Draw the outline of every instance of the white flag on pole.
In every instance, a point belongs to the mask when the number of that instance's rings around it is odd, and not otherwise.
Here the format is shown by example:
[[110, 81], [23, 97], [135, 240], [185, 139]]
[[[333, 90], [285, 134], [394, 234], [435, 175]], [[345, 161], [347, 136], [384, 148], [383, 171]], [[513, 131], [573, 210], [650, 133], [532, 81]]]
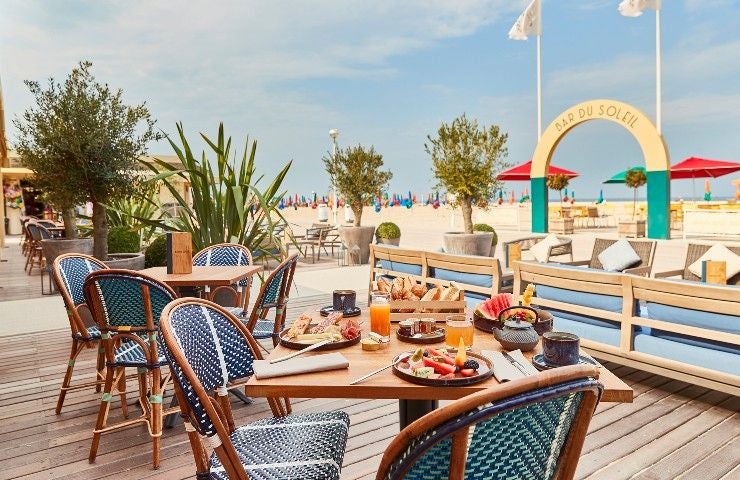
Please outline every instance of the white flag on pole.
[[659, 10], [661, 7], [661, 0], [624, 0], [618, 5], [618, 10], [621, 15], [631, 17], [637, 17], [643, 14], [643, 10], [650, 9]]
[[533, 0], [519, 17], [508, 33], [509, 38], [515, 40], [527, 40], [529, 35], [541, 35], [541, 15], [540, 0]]

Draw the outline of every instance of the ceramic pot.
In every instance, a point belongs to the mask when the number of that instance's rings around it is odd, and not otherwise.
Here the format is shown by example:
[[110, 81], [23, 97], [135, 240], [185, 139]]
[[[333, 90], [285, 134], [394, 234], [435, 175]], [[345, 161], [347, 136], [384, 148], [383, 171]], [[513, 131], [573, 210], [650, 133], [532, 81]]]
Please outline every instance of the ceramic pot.
[[108, 260], [104, 262], [109, 268], [114, 269], [141, 270], [145, 268], [145, 256], [141, 253], [116, 253], [108, 255]]
[[444, 234], [443, 238], [445, 253], [455, 254], [485, 256], [490, 256], [492, 248], [493, 233], [487, 232], [481, 232], [470, 234], [455, 232], [449, 232]]

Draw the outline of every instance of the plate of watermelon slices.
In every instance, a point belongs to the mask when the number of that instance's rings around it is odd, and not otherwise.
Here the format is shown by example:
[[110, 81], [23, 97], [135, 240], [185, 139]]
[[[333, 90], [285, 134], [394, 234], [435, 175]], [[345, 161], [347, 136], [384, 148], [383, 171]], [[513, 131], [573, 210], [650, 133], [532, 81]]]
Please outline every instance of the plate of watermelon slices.
[[393, 367], [394, 374], [403, 379], [416, 384], [431, 386], [461, 386], [474, 384], [484, 381], [492, 375], [492, 361], [483, 355], [464, 350], [427, 347], [419, 347], [415, 352], [404, 352], [397, 357]]

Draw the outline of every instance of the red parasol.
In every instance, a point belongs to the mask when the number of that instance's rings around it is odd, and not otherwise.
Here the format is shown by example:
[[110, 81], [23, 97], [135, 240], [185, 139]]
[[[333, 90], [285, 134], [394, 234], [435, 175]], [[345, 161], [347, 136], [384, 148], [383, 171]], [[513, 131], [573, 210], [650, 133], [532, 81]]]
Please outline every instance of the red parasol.
[[676, 164], [671, 167], [671, 179], [710, 178], [720, 177], [740, 170], [740, 163], [734, 162], [705, 159], [696, 157], [690, 157]]
[[[516, 166], [503, 172], [497, 176], [497, 180], [508, 181], [526, 181], [530, 180], [530, 174], [532, 161], [531, 160], [527, 162]], [[576, 172], [551, 165], [548, 168], [548, 175], [564, 174], [571, 179], [580, 175]]]

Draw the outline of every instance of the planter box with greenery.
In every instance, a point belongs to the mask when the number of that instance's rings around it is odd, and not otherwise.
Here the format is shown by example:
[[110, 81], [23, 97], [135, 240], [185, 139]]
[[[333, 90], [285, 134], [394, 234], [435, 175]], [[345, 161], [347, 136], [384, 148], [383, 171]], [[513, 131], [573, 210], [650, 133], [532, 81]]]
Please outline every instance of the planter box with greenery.
[[425, 149], [432, 159], [433, 173], [438, 180], [437, 189], [445, 190], [454, 196], [453, 206], [460, 206], [463, 216], [464, 232], [449, 232], [444, 235], [445, 252], [459, 254], [490, 255], [494, 235], [490, 233], [473, 234], [472, 209], [474, 205], [484, 208], [488, 207], [487, 202], [501, 186], [500, 182], [496, 178], [499, 172], [510, 165], [504, 161], [507, 154], [506, 144], [508, 135], [501, 132], [499, 126], [479, 127], [476, 120], [469, 120], [464, 114], [448, 124], [443, 123], [438, 130], [436, 138], [429, 136]]
[[366, 264], [369, 260], [369, 246], [372, 242], [375, 226], [362, 227], [361, 222], [363, 206], [374, 198], [385, 188], [392, 177], [392, 172], [381, 170], [383, 163], [382, 155], [376, 152], [372, 146], [367, 150], [361, 145], [338, 150], [334, 154], [323, 159], [328, 174], [351, 208], [354, 218], [354, 227], [340, 227], [339, 232], [348, 254], [347, 259], [347, 264]]
[[394, 222], [382, 222], [377, 228], [375, 233], [376, 239], [376, 243], [381, 244], [386, 244], [398, 246], [400, 242], [401, 234], [400, 228]]
[[632, 216], [631, 220], [620, 219], [618, 226], [618, 233], [620, 236], [635, 237], [645, 237], [646, 233], [646, 221], [643, 219], [635, 219], [636, 215], [637, 193], [639, 188], [647, 183], [647, 178], [644, 171], [638, 168], [634, 168], [627, 171], [625, 178], [625, 184], [634, 190]]
[[145, 268], [145, 259], [144, 254], [140, 253], [140, 237], [139, 232], [132, 230], [126, 226], [117, 226], [110, 229], [108, 235], [108, 258], [105, 263], [111, 268], [115, 268], [133, 270], [140, 270]]

